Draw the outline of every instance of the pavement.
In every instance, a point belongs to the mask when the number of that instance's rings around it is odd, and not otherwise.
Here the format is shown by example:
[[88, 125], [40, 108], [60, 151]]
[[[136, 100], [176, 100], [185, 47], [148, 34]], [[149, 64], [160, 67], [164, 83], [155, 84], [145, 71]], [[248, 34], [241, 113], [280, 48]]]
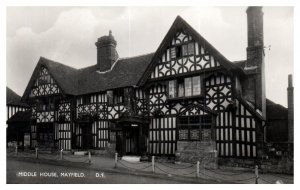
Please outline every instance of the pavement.
[[[59, 152], [54, 153], [44, 152], [40, 152], [37, 159], [34, 151], [24, 151], [17, 154], [13, 151], [7, 151], [7, 160], [13, 160], [26, 161], [36, 163], [45, 163], [57, 166], [86, 169], [106, 172], [114, 174], [123, 174], [142, 177], [147, 177], [170, 180], [174, 180], [180, 183], [198, 183], [213, 184], [217, 183], [228, 184], [237, 183], [248, 184], [252, 184], [256, 183], [256, 177], [253, 170], [245, 169], [232, 169], [228, 168], [224, 169], [208, 169], [201, 166], [197, 176], [196, 164], [182, 163], [169, 163], [162, 160], [156, 161], [154, 165], [154, 170], [151, 162], [130, 162], [119, 159], [116, 165], [114, 158], [102, 155], [92, 155], [90, 159], [88, 155], [78, 156], [66, 153], [63, 154], [63, 158], [62, 160]], [[269, 174], [259, 174], [257, 181], [260, 184], [272, 184], [279, 183], [292, 184], [294, 183], [292, 175], [276, 174], [267, 173]]]

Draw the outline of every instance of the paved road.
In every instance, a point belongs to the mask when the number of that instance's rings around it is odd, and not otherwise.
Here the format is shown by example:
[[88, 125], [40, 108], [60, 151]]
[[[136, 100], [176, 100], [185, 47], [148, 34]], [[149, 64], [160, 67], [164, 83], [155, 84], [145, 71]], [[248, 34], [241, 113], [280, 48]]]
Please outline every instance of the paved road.
[[[122, 174], [110, 173], [99, 171], [99, 172], [91, 170], [86, 169], [72, 168], [65, 166], [58, 166], [42, 163], [34, 163], [25, 161], [13, 160], [7, 159], [7, 184], [24, 184], [31, 183], [29, 184], [46, 183], [71, 183], [78, 184], [76, 183], [97, 184], [111, 184], [117, 183], [126, 184], [130, 183], [134, 184], [138, 184], [149, 183], [154, 184], [158, 183], [162, 184], [166, 184], [183, 183], [170, 179], [163, 179], [148, 177], [143, 177], [139, 176]], [[41, 174], [45, 175], [49, 175], [52, 177], [44, 176], [40, 176]], [[24, 176], [30, 174], [34, 176]], [[73, 178], [68, 176], [73, 175]], [[97, 173], [99, 177], [96, 177]], [[36, 172], [35, 174], [32, 172]]]

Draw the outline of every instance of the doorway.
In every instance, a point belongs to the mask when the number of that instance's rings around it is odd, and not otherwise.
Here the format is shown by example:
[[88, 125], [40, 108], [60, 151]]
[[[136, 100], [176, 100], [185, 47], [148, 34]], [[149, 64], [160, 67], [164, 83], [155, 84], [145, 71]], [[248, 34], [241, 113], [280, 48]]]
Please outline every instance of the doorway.
[[125, 132], [125, 136], [126, 142], [125, 141], [126, 148], [125, 146], [125, 151], [127, 155], [138, 155], [140, 154], [139, 137], [139, 133], [140, 129], [137, 127], [133, 128], [128, 128], [123, 132]]
[[82, 143], [81, 145], [82, 149], [89, 149], [93, 148], [92, 141], [93, 137], [92, 139], [92, 123], [81, 123], [80, 126], [82, 133], [81, 132], [82, 136]]
[[121, 155], [142, 155], [146, 154], [147, 148], [147, 143], [146, 145], [147, 137], [147, 130], [143, 128], [141, 124], [138, 125], [136, 124], [133, 125], [128, 123], [122, 123], [124, 124], [119, 124], [119, 129], [116, 133], [116, 151]]

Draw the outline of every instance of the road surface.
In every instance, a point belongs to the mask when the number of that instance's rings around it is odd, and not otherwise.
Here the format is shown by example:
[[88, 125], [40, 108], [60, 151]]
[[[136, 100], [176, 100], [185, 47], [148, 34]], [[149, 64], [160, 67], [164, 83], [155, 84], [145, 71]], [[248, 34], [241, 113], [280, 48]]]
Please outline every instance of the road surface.
[[62, 184], [66, 183], [71, 184], [129, 184], [143, 184], [147, 183], [156, 184], [166, 184], [183, 183], [181, 180], [180, 182], [170, 179], [165, 179], [132, 175], [117, 173], [109, 173], [102, 171], [98, 171], [90, 170], [87, 168], [72, 168], [68, 166], [59, 166], [43, 163], [35, 163], [31, 162], [9, 159], [7, 161], [7, 184], [36, 184], [53, 183]]

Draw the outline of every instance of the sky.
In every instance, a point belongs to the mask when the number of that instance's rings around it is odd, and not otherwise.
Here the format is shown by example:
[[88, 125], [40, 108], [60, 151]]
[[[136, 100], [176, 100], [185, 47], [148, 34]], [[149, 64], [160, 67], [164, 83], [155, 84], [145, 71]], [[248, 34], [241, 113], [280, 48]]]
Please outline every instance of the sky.
[[[96, 64], [96, 48], [95, 43], [100, 36], [107, 35], [110, 29], [118, 44], [117, 50], [120, 57], [128, 57], [155, 52], [178, 14], [184, 19], [222, 54], [231, 61], [246, 60], [247, 26], [246, 7], [175, 7], [7, 7], [6, 40], [6, 74], [7, 86], [22, 96], [37, 62], [41, 56], [51, 59], [76, 68], [80, 68]], [[265, 53], [266, 73], [266, 95], [271, 101], [287, 106], [287, 84], [288, 74], [293, 74], [293, 62], [294, 55], [293, 32], [293, 7], [264, 7], [264, 43], [266, 47]]]

